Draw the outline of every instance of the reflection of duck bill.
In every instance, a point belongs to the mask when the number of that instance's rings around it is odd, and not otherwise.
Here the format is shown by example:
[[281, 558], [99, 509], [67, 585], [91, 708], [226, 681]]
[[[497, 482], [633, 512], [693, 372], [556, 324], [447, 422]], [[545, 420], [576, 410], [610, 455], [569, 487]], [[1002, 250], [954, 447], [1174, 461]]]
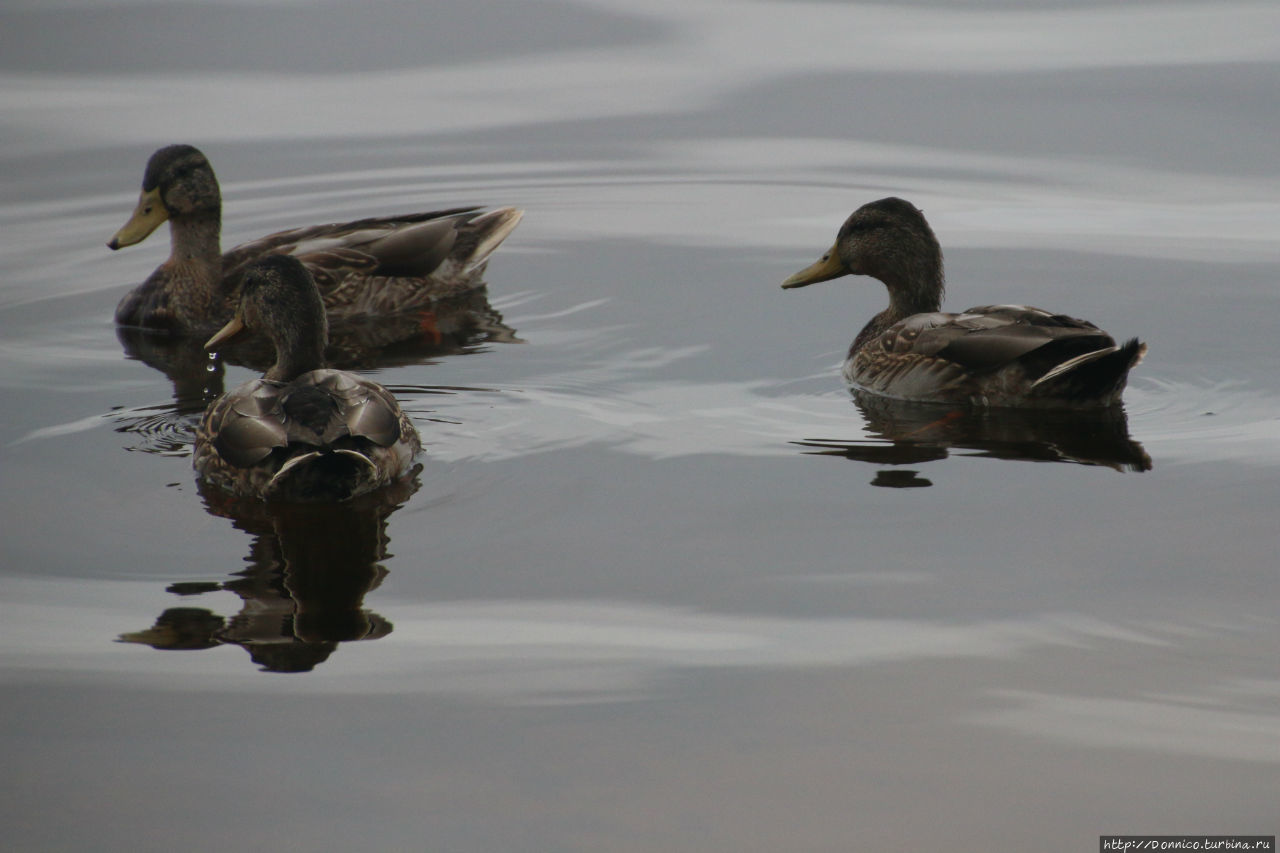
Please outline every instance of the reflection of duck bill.
[[927, 479], [919, 476], [918, 472], [909, 470], [882, 470], [877, 472], [875, 477], [870, 484], [879, 487], [901, 489], [930, 487], [934, 484]]
[[153, 626], [143, 630], [119, 635], [117, 642], [147, 645], [158, 650], [174, 651], [181, 650], [201, 650], [215, 647], [221, 643], [219, 636], [225, 624], [224, 620], [207, 609], [180, 607], [166, 609], [156, 620]]

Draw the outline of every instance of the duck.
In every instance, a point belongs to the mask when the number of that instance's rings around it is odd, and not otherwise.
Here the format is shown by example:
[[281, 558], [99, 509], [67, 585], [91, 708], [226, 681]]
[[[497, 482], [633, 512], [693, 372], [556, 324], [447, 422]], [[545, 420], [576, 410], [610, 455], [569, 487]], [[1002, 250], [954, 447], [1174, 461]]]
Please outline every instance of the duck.
[[121, 299], [114, 314], [117, 325], [198, 337], [222, 327], [232, 317], [235, 292], [249, 264], [270, 254], [291, 254], [301, 259], [318, 285], [329, 317], [336, 321], [398, 314], [411, 311], [429, 312], [434, 300], [480, 288], [487, 259], [520, 222], [524, 212], [509, 206], [486, 211], [479, 207], [463, 207], [305, 227], [270, 234], [221, 253], [221, 198], [219, 182], [207, 157], [192, 145], [180, 144], [160, 148], [151, 155], [145, 170], [139, 200], [129, 220], [106, 243], [112, 251], [140, 243], [167, 220], [170, 227], [171, 256], [142, 283]]
[[421, 446], [420, 437], [391, 392], [378, 383], [346, 371], [326, 368], [324, 358], [328, 324], [320, 294], [308, 269], [297, 256], [271, 254], [246, 267], [234, 316], [203, 345], [213, 353], [244, 332], [257, 330], [273, 343], [277, 359], [261, 378], [249, 380], [210, 403], [196, 427], [192, 462], [201, 481], [237, 496], [288, 502], [339, 502], [370, 492], [410, 475]]
[[819, 260], [785, 279], [781, 288], [794, 289], [848, 275], [864, 275], [880, 280], [888, 290], [889, 306], [871, 319], [855, 337], [841, 371], [855, 391], [907, 400], [991, 407], [1094, 409], [1119, 405], [1129, 372], [1146, 354], [1147, 346], [1135, 337], [1122, 345], [1091, 322], [1025, 305], [1006, 304], [977, 306], [958, 314], [940, 311], [945, 288], [941, 246], [921, 211], [905, 199], [888, 197], [859, 206], [844, 222], [833, 245]]

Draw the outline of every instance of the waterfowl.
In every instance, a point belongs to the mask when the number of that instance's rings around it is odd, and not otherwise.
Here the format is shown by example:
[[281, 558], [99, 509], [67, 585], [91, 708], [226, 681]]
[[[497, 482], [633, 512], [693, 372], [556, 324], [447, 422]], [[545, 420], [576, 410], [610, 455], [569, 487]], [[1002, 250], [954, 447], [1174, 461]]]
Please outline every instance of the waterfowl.
[[319, 293], [306, 267], [295, 256], [271, 255], [247, 267], [233, 318], [204, 345], [213, 352], [246, 329], [257, 329], [272, 341], [278, 358], [261, 379], [250, 380], [210, 403], [197, 428], [193, 456], [193, 465], [204, 481], [237, 495], [284, 501], [338, 501], [371, 491], [408, 474], [420, 449], [419, 436], [391, 393], [377, 383], [348, 372], [326, 368], [323, 355], [327, 334], [327, 321]]
[[872, 276], [887, 285], [890, 306], [871, 319], [853, 341], [842, 371], [856, 389], [901, 399], [994, 406], [1090, 408], [1111, 406], [1119, 402], [1130, 369], [1139, 362], [1148, 348], [1135, 337], [1122, 345], [1090, 322], [1024, 305], [992, 305], [973, 307], [959, 314], [940, 311], [945, 286], [940, 245], [920, 210], [903, 199], [890, 197], [863, 205], [845, 220], [832, 247], [817, 262], [787, 278], [782, 288], [796, 288], [850, 274]]
[[510, 206], [486, 212], [475, 206], [301, 228], [271, 234], [222, 253], [220, 247], [221, 203], [219, 183], [206, 156], [191, 145], [172, 145], [156, 150], [146, 166], [140, 199], [130, 219], [106, 244], [114, 250], [141, 242], [166, 220], [170, 223], [171, 255], [148, 279], [122, 299], [115, 312], [116, 323], [182, 334], [203, 334], [223, 326], [232, 315], [236, 289], [249, 264], [272, 253], [299, 256], [316, 281], [331, 320], [429, 309], [433, 300], [479, 287], [487, 258], [519, 223], [523, 212]]

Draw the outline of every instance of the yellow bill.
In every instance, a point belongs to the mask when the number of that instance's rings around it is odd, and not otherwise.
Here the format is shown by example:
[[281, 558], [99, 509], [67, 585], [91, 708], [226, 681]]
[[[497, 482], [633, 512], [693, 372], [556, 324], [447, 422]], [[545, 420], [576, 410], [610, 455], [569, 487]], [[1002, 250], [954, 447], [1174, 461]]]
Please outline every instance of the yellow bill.
[[168, 211], [160, 197], [158, 189], [142, 192], [138, 203], [130, 219], [111, 239], [107, 245], [113, 250], [139, 243], [169, 218]]
[[217, 332], [204, 344], [204, 348], [208, 351], [214, 351], [221, 345], [229, 341], [242, 332], [246, 328], [239, 316], [235, 316], [228, 323]]
[[836, 245], [833, 245], [818, 261], [794, 274], [785, 280], [781, 286], [785, 289], [800, 287], [832, 279], [849, 274], [848, 270], [840, 260]]

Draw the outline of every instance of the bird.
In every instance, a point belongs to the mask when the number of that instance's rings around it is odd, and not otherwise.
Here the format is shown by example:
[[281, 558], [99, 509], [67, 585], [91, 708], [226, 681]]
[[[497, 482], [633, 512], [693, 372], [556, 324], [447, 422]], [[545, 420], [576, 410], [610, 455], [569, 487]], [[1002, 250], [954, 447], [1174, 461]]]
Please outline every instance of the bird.
[[941, 247], [922, 212], [905, 199], [890, 197], [865, 204], [853, 212], [841, 226], [834, 245], [813, 264], [785, 279], [782, 288], [793, 289], [847, 275], [866, 275], [882, 281], [889, 293], [889, 307], [873, 317], [855, 337], [843, 366], [843, 375], [855, 390], [899, 399], [996, 407], [1091, 409], [1118, 405], [1130, 371], [1144, 356], [1148, 347], [1135, 337], [1121, 345], [1091, 322], [1025, 305], [983, 305], [958, 313], [941, 312], [945, 280]]
[[220, 247], [221, 197], [219, 184], [208, 158], [194, 146], [179, 144], [160, 148], [148, 159], [139, 200], [128, 222], [106, 243], [112, 251], [140, 243], [165, 221], [170, 223], [171, 257], [119, 302], [114, 317], [118, 325], [199, 337], [224, 325], [232, 314], [236, 290], [249, 264], [272, 253], [299, 256], [317, 283], [329, 316], [334, 321], [430, 310], [433, 300], [480, 288], [487, 259], [520, 222], [524, 212], [509, 206], [486, 211], [479, 207], [464, 207], [300, 228], [274, 233], [238, 246], [223, 254]]
[[258, 330], [272, 341], [277, 359], [261, 378], [248, 381], [211, 402], [194, 431], [193, 465], [202, 481], [239, 496], [291, 502], [342, 501], [383, 487], [409, 474], [421, 449], [420, 437], [392, 394], [380, 384], [350, 372], [326, 368], [323, 354], [327, 336], [327, 321], [320, 295], [308, 270], [297, 257], [273, 254], [247, 266], [233, 318], [204, 344], [212, 352], [246, 330]]

